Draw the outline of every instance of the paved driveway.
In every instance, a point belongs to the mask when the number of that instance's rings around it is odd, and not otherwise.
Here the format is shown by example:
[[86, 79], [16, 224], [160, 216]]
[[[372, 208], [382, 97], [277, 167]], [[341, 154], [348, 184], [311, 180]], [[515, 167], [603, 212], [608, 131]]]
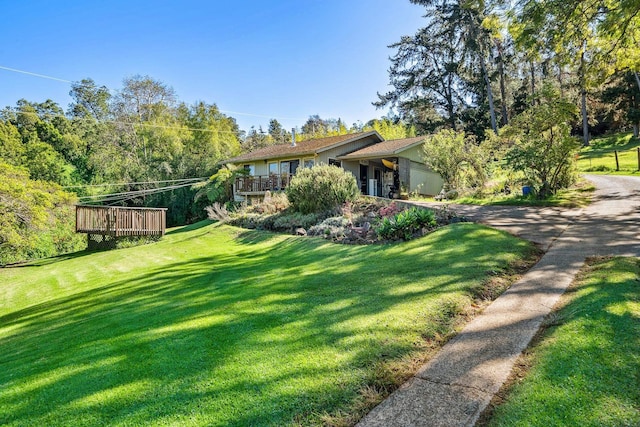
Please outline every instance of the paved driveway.
[[537, 264], [442, 348], [440, 352], [417, 372], [415, 376], [360, 421], [359, 427], [456, 426], [472, 426], [508, 377], [514, 363], [538, 330], [543, 320], [572, 281], [588, 255], [610, 255], [640, 256], [640, 178], [632, 177], [587, 175], [597, 188], [593, 203], [586, 208], [573, 210], [529, 208], [459, 206], [453, 209], [472, 219], [513, 233], [538, 243], [547, 252]]
[[[590, 248], [584, 247], [586, 255], [623, 255], [640, 256], [638, 245], [640, 234], [640, 177], [593, 175], [584, 175], [597, 186], [592, 204], [585, 208], [577, 209], [538, 207], [482, 206], [448, 204], [449, 208], [460, 215], [495, 228], [501, 229], [535, 243], [543, 250], [548, 250], [554, 241], [570, 229], [572, 234], [579, 234], [580, 243]], [[443, 206], [438, 203], [416, 203], [427, 206]]]

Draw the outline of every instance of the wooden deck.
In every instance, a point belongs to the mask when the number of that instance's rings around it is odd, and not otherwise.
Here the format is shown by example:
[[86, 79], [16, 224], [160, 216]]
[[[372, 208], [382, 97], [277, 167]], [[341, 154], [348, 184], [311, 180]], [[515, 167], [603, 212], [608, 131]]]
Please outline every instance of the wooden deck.
[[271, 174], [273, 175], [259, 176], [252, 176], [238, 177], [235, 182], [235, 191], [239, 194], [256, 194], [263, 193], [267, 191], [280, 191], [285, 189], [289, 185], [292, 175], [290, 174]]
[[98, 235], [118, 237], [125, 236], [164, 236], [166, 229], [166, 208], [140, 208], [105, 206], [76, 205], [76, 232]]

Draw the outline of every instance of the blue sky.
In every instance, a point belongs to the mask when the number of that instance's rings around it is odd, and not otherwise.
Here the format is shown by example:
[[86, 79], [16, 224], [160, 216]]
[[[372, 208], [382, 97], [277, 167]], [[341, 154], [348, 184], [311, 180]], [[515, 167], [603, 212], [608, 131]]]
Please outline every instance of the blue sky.
[[[341, 118], [348, 124], [382, 116], [387, 111], [375, 109], [370, 103], [377, 99], [376, 92], [387, 92], [389, 57], [394, 52], [386, 46], [424, 26], [423, 9], [405, 0], [284, 0], [258, 1], [245, 0], [177, 1], [44, 1], [38, 0], [20, 1], [0, 0], [3, 21], [0, 27], [0, 66], [39, 74], [69, 81], [91, 78], [113, 90], [120, 88], [123, 78], [137, 74], [150, 76], [174, 88], [180, 101], [191, 103], [199, 100], [216, 104], [229, 115], [235, 117], [243, 131], [260, 124], [266, 129], [270, 117], [276, 118], [287, 128], [302, 125], [309, 115], [318, 114], [324, 118]], [[51, 98], [66, 109], [70, 101], [68, 83], [0, 69], [0, 107], [13, 106], [20, 97], [37, 103]]]

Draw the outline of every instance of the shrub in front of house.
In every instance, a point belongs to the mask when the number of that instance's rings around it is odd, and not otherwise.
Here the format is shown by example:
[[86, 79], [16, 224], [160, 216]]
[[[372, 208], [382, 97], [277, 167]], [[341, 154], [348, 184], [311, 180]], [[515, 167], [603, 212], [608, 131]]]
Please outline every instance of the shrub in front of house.
[[299, 169], [287, 188], [286, 193], [293, 209], [304, 214], [334, 210], [346, 202], [352, 202], [356, 200], [359, 190], [355, 177], [350, 173], [339, 167], [321, 164], [310, 168]]
[[411, 240], [417, 233], [422, 233], [424, 229], [430, 230], [437, 225], [436, 216], [433, 210], [413, 207], [398, 213], [391, 217], [384, 217], [376, 228], [375, 231], [380, 238], [386, 240]]

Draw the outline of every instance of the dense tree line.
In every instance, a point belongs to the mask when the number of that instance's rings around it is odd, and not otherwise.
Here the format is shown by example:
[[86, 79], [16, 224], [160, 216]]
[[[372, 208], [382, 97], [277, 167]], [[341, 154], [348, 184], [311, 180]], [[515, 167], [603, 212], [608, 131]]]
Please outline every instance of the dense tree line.
[[486, 129], [491, 129], [495, 132], [532, 105], [544, 84], [554, 86], [562, 96], [579, 107], [580, 115], [571, 122], [573, 133], [581, 135], [585, 144], [589, 143], [589, 135], [630, 128], [638, 133], [640, 122], [640, 3], [636, 0], [521, 0], [514, 2], [498, 0], [409, 0], [424, 7], [426, 25], [412, 36], [406, 36], [391, 46], [396, 51], [391, 58], [390, 79], [392, 90], [379, 96], [376, 106], [392, 108], [403, 121], [414, 126], [419, 133], [429, 133], [443, 126], [483, 138]]
[[[66, 111], [52, 101], [36, 103], [20, 99], [15, 107], [3, 109], [0, 118], [0, 159], [8, 164], [27, 169], [30, 180], [39, 180], [57, 184], [81, 197], [100, 194], [143, 190], [157, 187], [156, 181], [168, 181], [213, 175], [221, 161], [239, 153], [241, 132], [234, 119], [221, 113], [216, 105], [200, 102], [190, 105], [178, 102], [172, 88], [147, 76], [135, 76], [124, 80], [122, 88], [114, 93], [90, 79], [73, 84], [70, 93], [73, 100]], [[122, 199], [119, 204], [169, 207], [168, 225], [182, 224], [202, 217], [202, 206], [193, 205], [194, 191], [187, 186], [169, 192]], [[149, 184], [129, 184], [142, 182]]]

